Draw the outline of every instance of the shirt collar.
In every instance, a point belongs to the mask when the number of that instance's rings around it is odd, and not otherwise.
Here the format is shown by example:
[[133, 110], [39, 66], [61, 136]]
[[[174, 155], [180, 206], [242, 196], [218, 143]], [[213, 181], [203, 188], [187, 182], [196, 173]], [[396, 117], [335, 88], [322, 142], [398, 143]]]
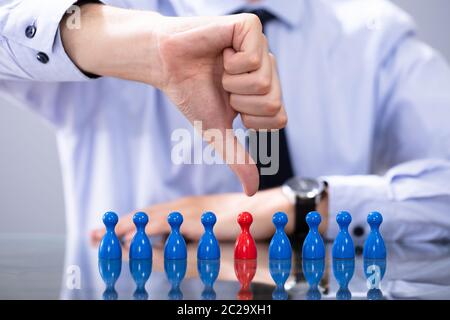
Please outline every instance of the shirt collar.
[[226, 15], [241, 9], [257, 9], [259, 8], [268, 10], [278, 18], [292, 27], [298, 26], [301, 22], [305, 7], [305, 0], [262, 0], [256, 3], [250, 3], [245, 0], [172, 0], [171, 1], [178, 16], [209, 16]]

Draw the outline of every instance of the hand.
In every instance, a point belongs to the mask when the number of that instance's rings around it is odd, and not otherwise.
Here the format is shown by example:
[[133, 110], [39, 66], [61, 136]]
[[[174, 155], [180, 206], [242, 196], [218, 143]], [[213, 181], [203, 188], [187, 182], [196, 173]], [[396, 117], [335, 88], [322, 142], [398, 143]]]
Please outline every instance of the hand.
[[[158, 204], [142, 210], [149, 215], [149, 222], [145, 232], [150, 235], [158, 235], [170, 233], [170, 227], [167, 222], [167, 215], [173, 211], [180, 211], [185, 218], [181, 228], [183, 236], [187, 239], [198, 240], [204, 232], [200, 219], [204, 211], [213, 211], [217, 217], [217, 221], [214, 232], [219, 241], [235, 241], [240, 232], [240, 228], [236, 220], [239, 213], [245, 211], [252, 213], [254, 220], [251, 228], [251, 232], [255, 240], [264, 240], [270, 238], [273, 234], [275, 229], [272, 222], [272, 215], [278, 211], [283, 211], [288, 215], [289, 221], [286, 227], [286, 233], [293, 233], [293, 223], [294, 209], [282, 192], [280, 187], [258, 192], [254, 197], [250, 198], [241, 193], [234, 193], [204, 196], [188, 197], [166, 203]], [[116, 233], [120, 238], [124, 237], [126, 241], [130, 241], [135, 234], [135, 227], [132, 221], [133, 213], [121, 218], [116, 227]], [[98, 241], [103, 237], [105, 230], [100, 229], [92, 232], [92, 241]]]
[[[210, 18], [166, 18], [168, 23], [164, 25], [165, 32], [160, 38], [160, 55], [165, 77], [160, 87], [171, 99], [191, 122], [201, 120], [205, 129], [220, 129], [223, 139], [209, 141], [239, 177], [248, 196], [254, 194], [258, 187], [258, 174], [253, 161], [233, 135], [226, 134], [227, 129], [231, 129], [234, 118], [240, 113], [244, 124], [251, 129], [278, 129], [285, 126], [287, 119], [281, 100], [281, 92], [274, 57], [269, 53], [266, 39], [262, 33], [261, 23], [255, 15], [242, 14], [233, 16]], [[235, 152], [228, 153], [229, 149], [225, 150], [226, 145], [232, 145]], [[237, 159], [244, 159], [247, 165], [237, 164]]]
[[[90, 4], [82, 6], [81, 22], [82, 28], [78, 30], [70, 30], [61, 25], [63, 43], [67, 52], [74, 62], [83, 70], [90, 73], [143, 82], [154, 86], [162, 90], [191, 122], [201, 121], [204, 129], [203, 136], [226, 161], [239, 178], [247, 195], [254, 195], [258, 189], [259, 176], [254, 162], [230, 131], [234, 119], [239, 113], [245, 125], [252, 129], [280, 129], [286, 125], [287, 119], [281, 100], [281, 91], [274, 58], [269, 52], [259, 19], [255, 15], [246, 14], [218, 17], [203, 17], [181, 18], [163, 17], [156, 13], [121, 9], [103, 5]], [[212, 136], [209, 129], [216, 129], [222, 137]]]

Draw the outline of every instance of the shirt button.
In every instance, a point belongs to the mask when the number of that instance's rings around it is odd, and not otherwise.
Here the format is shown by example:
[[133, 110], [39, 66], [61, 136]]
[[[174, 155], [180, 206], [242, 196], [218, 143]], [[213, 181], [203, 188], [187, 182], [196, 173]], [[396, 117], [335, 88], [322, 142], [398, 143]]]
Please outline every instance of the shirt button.
[[364, 235], [364, 228], [360, 226], [356, 226], [353, 231], [353, 233], [356, 237], [360, 237]]
[[31, 39], [32, 38], [35, 36], [37, 28], [36, 30], [36, 27], [34, 25], [30, 25], [26, 27], [25, 32], [26, 37]]
[[49, 58], [48, 55], [42, 52], [40, 52], [36, 55], [36, 59], [42, 63], [45, 64], [49, 62]]

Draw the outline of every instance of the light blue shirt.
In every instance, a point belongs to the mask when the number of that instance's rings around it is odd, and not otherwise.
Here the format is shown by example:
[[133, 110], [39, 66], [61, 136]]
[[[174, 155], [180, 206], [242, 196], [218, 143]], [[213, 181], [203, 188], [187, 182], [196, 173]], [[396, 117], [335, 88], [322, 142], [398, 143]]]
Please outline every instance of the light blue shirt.
[[[444, 59], [416, 37], [414, 24], [409, 16], [390, 3], [382, 0], [266, 0], [258, 4], [276, 14], [279, 19], [270, 23], [266, 30], [271, 49], [277, 58], [285, 105], [289, 118], [287, 133], [290, 155], [296, 176], [323, 177], [329, 184], [330, 222], [326, 237], [333, 238], [338, 233], [335, 215], [339, 210], [348, 210], [353, 216], [352, 228], [360, 226], [368, 232], [366, 218], [369, 211], [378, 210], [384, 214], [383, 234], [387, 240], [423, 240], [450, 239], [450, 71]], [[11, 1], [0, 0], [0, 94], [17, 101], [39, 114], [54, 126], [57, 137], [63, 174], [68, 228], [71, 232], [87, 232], [100, 224], [103, 211], [114, 210], [121, 214], [182, 196], [241, 191], [239, 182], [226, 165], [174, 165], [171, 160], [171, 133], [180, 127], [192, 130], [190, 125], [162, 93], [146, 85], [111, 78], [89, 79], [76, 68], [64, 51], [58, 29], [59, 19], [75, 0]], [[164, 15], [223, 15], [242, 8], [245, 0], [176, 0], [120, 1], [103, 1], [116, 6], [160, 11]], [[41, 64], [35, 57], [38, 52], [45, 52], [49, 58], [48, 64]], [[25, 31], [28, 25], [36, 26], [36, 35], [32, 38], [26, 38]]]

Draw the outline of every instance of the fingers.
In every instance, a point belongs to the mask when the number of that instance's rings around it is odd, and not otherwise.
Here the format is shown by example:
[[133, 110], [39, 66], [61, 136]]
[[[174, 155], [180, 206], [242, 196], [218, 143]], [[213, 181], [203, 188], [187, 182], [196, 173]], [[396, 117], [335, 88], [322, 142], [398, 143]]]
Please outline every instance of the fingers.
[[240, 74], [257, 70], [260, 68], [264, 51], [265, 42], [265, 38], [262, 32], [262, 26], [258, 16], [251, 14], [241, 14], [235, 16], [237, 21], [234, 25], [233, 40], [232, 38], [233, 51], [227, 49], [224, 53], [224, 67], [227, 73], [232, 74]]
[[[166, 217], [162, 215], [149, 214], [150, 218], [149, 217], [149, 222], [146, 227], [145, 231], [148, 236], [154, 236], [163, 235], [169, 233], [169, 227], [166, 221]], [[133, 223], [133, 227], [130, 229], [126, 229], [124, 233], [120, 237], [127, 243], [129, 243], [135, 235], [136, 231]], [[128, 217], [125, 217], [120, 220], [124, 220], [124, 224], [128, 224], [126, 221], [133, 218], [131, 216], [128, 220]]]
[[222, 83], [225, 90], [232, 93], [246, 95], [252, 94], [257, 95], [264, 95], [269, 93], [271, 88], [272, 82], [272, 63], [270, 55], [267, 53], [263, 55], [261, 67], [253, 72], [247, 72], [239, 74], [233, 74], [225, 73], [222, 80]]
[[[230, 104], [233, 109], [240, 113], [244, 124], [248, 128], [257, 129], [281, 129], [288, 123], [286, 113], [281, 102], [281, 91], [274, 57], [269, 53], [267, 41], [262, 32], [262, 27], [258, 18], [254, 15], [243, 15], [244, 23], [235, 24], [233, 39], [233, 48], [228, 48], [223, 51], [224, 74], [222, 80], [223, 88], [230, 93]], [[254, 195], [257, 191], [259, 183], [259, 176], [255, 163], [235, 137], [227, 137], [227, 143], [233, 142], [235, 146], [233, 157], [251, 159], [250, 163], [241, 164], [235, 161], [229, 162], [230, 155], [226, 155], [227, 162], [240, 180], [247, 195]]]
[[272, 130], [281, 129], [285, 127], [287, 122], [287, 118], [283, 111], [282, 114], [276, 116], [276, 120], [272, 117], [263, 117], [244, 115], [241, 116], [243, 124], [249, 129], [260, 130], [265, 130], [263, 129]]
[[100, 229], [93, 230], [91, 233], [91, 241], [94, 243], [99, 242], [101, 240], [105, 233], [106, 232], [105, 228], [98, 228]]
[[[134, 229], [134, 225], [132, 221], [132, 215], [127, 215], [127, 216], [120, 218], [115, 228], [115, 232], [119, 239], [120, 239], [124, 238], [127, 234], [132, 232]], [[92, 242], [96, 242], [100, 241], [103, 237], [106, 231], [105, 227], [104, 227], [91, 231], [91, 240]]]
[[[278, 76], [275, 58], [270, 54], [266, 54], [267, 58], [263, 64], [261, 70], [243, 75], [224, 75], [223, 80], [223, 84], [226, 90], [230, 92], [230, 104], [234, 110], [241, 114], [241, 118], [245, 127], [257, 130], [264, 129], [280, 129], [285, 127], [287, 123], [287, 115], [282, 103], [280, 82]], [[263, 70], [269, 68], [270, 72]], [[271, 78], [267, 80], [269, 73]]]
[[[222, 80], [223, 88], [230, 93], [229, 102], [232, 108], [240, 113], [244, 124], [248, 128], [257, 129], [281, 129], [286, 125], [287, 121], [286, 113], [281, 102], [281, 91], [274, 57], [269, 53], [267, 41], [262, 32], [262, 26], [258, 17], [254, 15], [237, 15], [242, 20], [234, 25], [232, 48], [228, 48], [223, 51], [224, 74]], [[227, 162], [239, 178], [247, 195], [254, 195], [258, 188], [259, 178], [256, 166], [252, 163], [240, 164]], [[244, 148], [238, 141], [234, 140], [236, 148], [235, 150], [237, 157], [248, 156]], [[234, 138], [228, 137], [226, 141], [231, 142]]]
[[269, 117], [277, 115], [283, 107], [281, 99], [278, 94], [274, 94], [270, 93], [270, 94], [258, 96], [254, 95], [244, 95], [230, 94], [230, 104], [234, 110], [242, 114], [246, 114], [254, 116], [267, 116]]
[[119, 239], [123, 238], [125, 235], [133, 231], [135, 228], [133, 221], [133, 217], [134, 213], [132, 213], [120, 218], [115, 228], [115, 232]]
[[146, 229], [146, 233], [150, 236], [154, 236], [161, 235], [169, 233], [170, 229], [170, 228], [166, 220], [166, 219], [168, 212], [164, 212], [164, 214], [161, 213], [154, 216], [151, 222], [147, 225]]
[[[263, 85], [269, 87], [267, 91], [262, 94], [241, 94], [239, 89], [239, 92], [231, 91], [230, 98], [230, 104], [234, 110], [240, 113], [255, 116], [276, 116], [283, 109], [280, 84], [276, 70], [275, 59], [270, 55], [271, 78], [269, 81], [265, 80], [270, 85]], [[253, 81], [257, 82], [258, 78]], [[228, 86], [229, 89], [232, 86]]]

